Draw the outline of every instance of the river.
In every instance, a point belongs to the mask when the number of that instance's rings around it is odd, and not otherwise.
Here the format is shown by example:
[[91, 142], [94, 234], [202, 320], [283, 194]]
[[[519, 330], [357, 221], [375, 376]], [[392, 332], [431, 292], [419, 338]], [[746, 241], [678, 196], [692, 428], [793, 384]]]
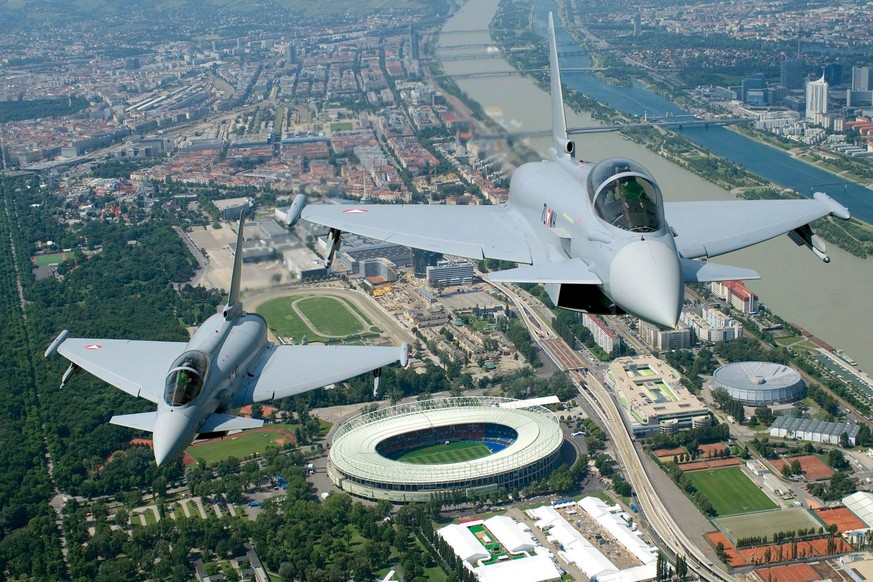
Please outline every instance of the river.
[[[681, 131], [687, 138], [722, 157], [745, 167], [750, 171], [786, 188], [791, 188], [810, 198], [815, 191], [824, 191], [851, 209], [855, 217], [873, 224], [873, 190], [849, 181], [792, 157], [787, 153], [758, 142], [720, 126], [686, 128]], [[590, 72], [579, 71], [561, 75], [564, 83], [622, 112], [640, 117], [646, 114], [650, 116], [663, 116], [668, 113], [673, 116], [690, 114], [660, 95], [649, 90], [637, 83], [629, 87], [621, 87], [602, 82]], [[535, 0], [534, 29], [547, 40], [548, 11], [557, 11], [553, 0]], [[567, 68], [592, 66], [588, 54], [574, 54], [560, 57], [562, 66]], [[574, 53], [577, 46], [570, 35], [556, 21], [556, 37], [560, 46], [574, 44]]]
[[[755, 269], [762, 275], [763, 280], [746, 282], [760, 296], [761, 302], [787, 320], [798, 323], [831, 344], [844, 349], [867, 371], [873, 370], [873, 342], [868, 341], [873, 325], [870, 294], [873, 290], [873, 259], [862, 260], [832, 246], [828, 249], [833, 261], [826, 265], [805, 249], [797, 247], [785, 236], [718, 259], [722, 262]], [[510, 129], [521, 131], [542, 131], [550, 128], [550, 97], [528, 79], [520, 77], [489, 77], [485, 78], [457, 78], [456, 83], [490, 115]], [[667, 201], [708, 200], [732, 199], [731, 194], [615, 133], [602, 133], [576, 139], [579, 159], [598, 160], [613, 156], [629, 157], [642, 163], [658, 180]], [[500, 0], [470, 0], [444, 25], [438, 49], [439, 55], [480, 54], [482, 59], [446, 61], [442, 64], [445, 72], [452, 75], [513, 70], [507, 61], [488, 53], [484, 45], [491, 42], [488, 27]], [[580, 127], [593, 125], [589, 117], [567, 111], [567, 127]], [[612, 98], [595, 96], [594, 89], [605, 85], [592, 76], [581, 90], [613, 106]], [[530, 139], [530, 146], [544, 156], [550, 144], [550, 138]], [[542, 5], [549, 0], [537, 0], [536, 21], [541, 21]], [[575, 85], [570, 78], [563, 78], [566, 84]], [[633, 92], [643, 92], [643, 88], [635, 87]], [[467, 48], [451, 48], [467, 44]], [[634, 96], [638, 100], [648, 96]]]

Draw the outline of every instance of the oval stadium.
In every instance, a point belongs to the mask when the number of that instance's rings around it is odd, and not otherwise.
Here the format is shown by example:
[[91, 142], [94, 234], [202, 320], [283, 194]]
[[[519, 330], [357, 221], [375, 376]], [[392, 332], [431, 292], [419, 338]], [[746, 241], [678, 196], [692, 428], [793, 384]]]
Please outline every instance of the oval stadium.
[[750, 406], [762, 406], [774, 404], [795, 402], [805, 397], [807, 393], [807, 388], [798, 371], [788, 366], [769, 362], [752, 362], [733, 363], [717, 368], [713, 375], [713, 387], [724, 387], [732, 398]]
[[502, 486], [508, 489], [519, 488], [550, 473], [558, 459], [563, 437], [557, 417], [549, 410], [539, 405], [525, 406], [518, 400], [493, 397], [460, 397], [427, 400], [397, 405], [358, 416], [342, 424], [334, 435], [329, 453], [328, 474], [335, 485], [348, 493], [370, 499], [386, 499], [396, 502], [426, 501], [434, 493], [458, 490], [490, 491]]

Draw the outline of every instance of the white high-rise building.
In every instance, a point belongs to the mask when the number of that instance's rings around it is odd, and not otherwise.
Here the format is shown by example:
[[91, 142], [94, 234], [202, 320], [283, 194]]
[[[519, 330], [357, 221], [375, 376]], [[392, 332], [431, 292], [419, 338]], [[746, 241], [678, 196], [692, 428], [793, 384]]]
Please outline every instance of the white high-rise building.
[[819, 80], [807, 82], [806, 91], [806, 119], [810, 120], [818, 124], [822, 124], [827, 113], [828, 99], [828, 92], [829, 86], [823, 75]]

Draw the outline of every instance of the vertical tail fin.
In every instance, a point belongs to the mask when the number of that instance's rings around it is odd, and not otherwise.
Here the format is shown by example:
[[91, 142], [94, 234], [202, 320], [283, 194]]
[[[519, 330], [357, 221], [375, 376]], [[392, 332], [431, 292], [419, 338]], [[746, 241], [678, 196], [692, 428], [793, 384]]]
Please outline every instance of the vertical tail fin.
[[243, 309], [239, 301], [240, 285], [244, 238], [243, 233], [245, 219], [248, 213], [248, 209], [244, 209], [241, 213], [238, 229], [238, 235], [235, 250], [231, 284], [227, 303], [223, 311], [223, 315], [227, 319], [234, 317]]
[[575, 143], [567, 138], [567, 133], [559, 66], [555, 31], [552, 13], [550, 11], [548, 19], [550, 50], [550, 85], [552, 104], [552, 128], [554, 147], [558, 155], [568, 155], [573, 156], [575, 152]]

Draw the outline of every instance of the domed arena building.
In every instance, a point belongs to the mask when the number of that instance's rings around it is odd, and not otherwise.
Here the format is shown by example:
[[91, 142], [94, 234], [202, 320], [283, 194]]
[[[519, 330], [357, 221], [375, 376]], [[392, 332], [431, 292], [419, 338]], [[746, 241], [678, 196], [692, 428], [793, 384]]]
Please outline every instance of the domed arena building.
[[342, 424], [333, 437], [329, 453], [328, 474], [335, 485], [348, 493], [368, 499], [385, 499], [397, 502], [427, 501], [435, 493], [460, 490], [473, 491], [490, 491], [498, 488], [515, 489], [548, 475], [556, 465], [564, 437], [554, 412], [538, 405], [525, 405], [523, 401], [485, 396], [433, 399], [397, 405], [358, 416]]
[[711, 386], [725, 388], [731, 397], [749, 406], [762, 406], [795, 402], [807, 396], [807, 387], [798, 371], [788, 366], [769, 362], [758, 362], [753, 361], [728, 364], [715, 370]]

